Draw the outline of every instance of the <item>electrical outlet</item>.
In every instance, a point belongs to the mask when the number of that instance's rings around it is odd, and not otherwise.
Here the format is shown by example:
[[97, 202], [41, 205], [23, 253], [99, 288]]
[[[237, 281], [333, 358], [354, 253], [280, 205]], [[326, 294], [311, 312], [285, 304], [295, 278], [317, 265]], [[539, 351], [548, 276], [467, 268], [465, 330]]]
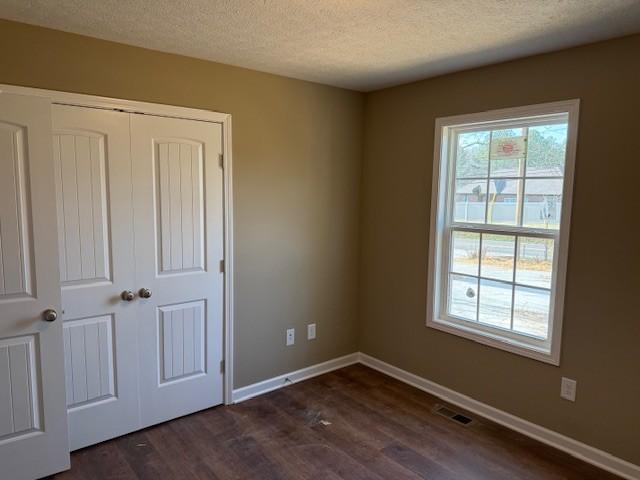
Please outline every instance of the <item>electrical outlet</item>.
[[564, 377], [562, 377], [561, 386], [561, 391], [560, 396], [565, 399], [570, 401], [575, 402], [577, 383], [578, 381]]
[[286, 346], [289, 346], [294, 345], [295, 341], [295, 328], [291, 328], [286, 330]]
[[312, 324], [308, 324], [307, 327], [307, 338], [308, 340], [312, 340], [316, 338], [316, 324], [314, 323]]

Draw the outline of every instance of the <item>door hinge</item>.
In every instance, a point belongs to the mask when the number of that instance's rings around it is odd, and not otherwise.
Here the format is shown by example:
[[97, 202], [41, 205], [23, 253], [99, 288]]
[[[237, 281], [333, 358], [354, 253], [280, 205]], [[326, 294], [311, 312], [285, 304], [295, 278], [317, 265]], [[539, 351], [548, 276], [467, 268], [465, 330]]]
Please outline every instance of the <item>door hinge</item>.
[[219, 269], [220, 267], [220, 272], [223, 273], [225, 272], [225, 261], [223, 258], [221, 261], [220, 259]]
[[219, 166], [224, 169], [224, 156], [223, 154], [219, 154]]
[[225, 361], [224, 359], [220, 361], [220, 373], [224, 374], [225, 372]]

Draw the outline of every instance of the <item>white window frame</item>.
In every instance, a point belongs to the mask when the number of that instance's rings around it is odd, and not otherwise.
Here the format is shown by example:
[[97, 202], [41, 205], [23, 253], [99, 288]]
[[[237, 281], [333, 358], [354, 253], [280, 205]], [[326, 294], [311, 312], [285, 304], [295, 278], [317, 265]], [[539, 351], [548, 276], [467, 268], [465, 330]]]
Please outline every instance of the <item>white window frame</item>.
[[[559, 366], [570, 223], [579, 113], [579, 99], [563, 101], [440, 118], [436, 119], [431, 208], [427, 304], [427, 326], [503, 350]], [[526, 336], [478, 323], [455, 319], [446, 315], [446, 303], [444, 282], [449, 272], [445, 271], [449, 250], [448, 232], [451, 228], [448, 212], [453, 208], [451, 204], [453, 176], [452, 169], [453, 163], [449, 158], [455, 131], [464, 128], [494, 128], [502, 122], [511, 125], [519, 120], [529, 122], [531, 117], [552, 117], [559, 114], [568, 114], [568, 126], [560, 224], [557, 232], [552, 235], [555, 239], [548, 336], [545, 341], [529, 340]], [[494, 229], [496, 233], [516, 233], [523, 236], [522, 228], [501, 225], [479, 224], [479, 231]], [[544, 234], [552, 233], [548, 231], [538, 231]]]

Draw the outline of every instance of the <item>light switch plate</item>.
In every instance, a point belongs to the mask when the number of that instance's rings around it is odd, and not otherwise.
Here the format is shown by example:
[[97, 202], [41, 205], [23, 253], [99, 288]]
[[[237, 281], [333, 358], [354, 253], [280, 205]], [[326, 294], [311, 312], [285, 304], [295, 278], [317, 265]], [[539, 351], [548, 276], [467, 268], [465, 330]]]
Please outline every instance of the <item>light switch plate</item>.
[[294, 345], [295, 341], [295, 328], [291, 328], [286, 330], [286, 346], [289, 346]]
[[576, 393], [577, 385], [577, 381], [575, 380], [564, 377], [562, 377], [561, 386], [561, 391], [560, 396], [565, 399], [570, 401], [575, 402]]
[[316, 338], [316, 324], [314, 323], [312, 324], [308, 324], [307, 327], [307, 336], [308, 340], [312, 340]]

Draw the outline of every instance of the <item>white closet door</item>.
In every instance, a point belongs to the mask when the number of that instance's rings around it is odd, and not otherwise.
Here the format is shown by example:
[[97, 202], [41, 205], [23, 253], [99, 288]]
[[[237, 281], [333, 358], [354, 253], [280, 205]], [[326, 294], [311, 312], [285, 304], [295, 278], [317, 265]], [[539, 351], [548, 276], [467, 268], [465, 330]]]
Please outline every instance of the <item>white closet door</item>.
[[63, 307], [66, 385], [71, 451], [139, 429], [138, 396], [136, 302], [123, 300], [121, 293], [128, 290], [135, 291], [134, 272], [129, 114], [114, 111], [68, 106], [53, 105], [53, 137], [55, 176], [57, 191], [60, 279]]
[[140, 394], [142, 425], [146, 426], [222, 403], [223, 389], [221, 366], [223, 347], [223, 276], [219, 264], [223, 257], [223, 175], [219, 160], [222, 149], [222, 130], [220, 124], [142, 115], [131, 115], [136, 273], [137, 287], [150, 289], [152, 297], [139, 300], [140, 356]]
[[65, 406], [62, 322], [51, 313], [48, 321], [43, 321], [43, 310], [50, 309], [60, 312], [60, 296], [58, 270], [54, 175], [51, 144], [51, 108], [48, 99], [0, 94], [0, 477], [7, 480], [39, 478], [69, 468], [69, 463], [66, 410]]

